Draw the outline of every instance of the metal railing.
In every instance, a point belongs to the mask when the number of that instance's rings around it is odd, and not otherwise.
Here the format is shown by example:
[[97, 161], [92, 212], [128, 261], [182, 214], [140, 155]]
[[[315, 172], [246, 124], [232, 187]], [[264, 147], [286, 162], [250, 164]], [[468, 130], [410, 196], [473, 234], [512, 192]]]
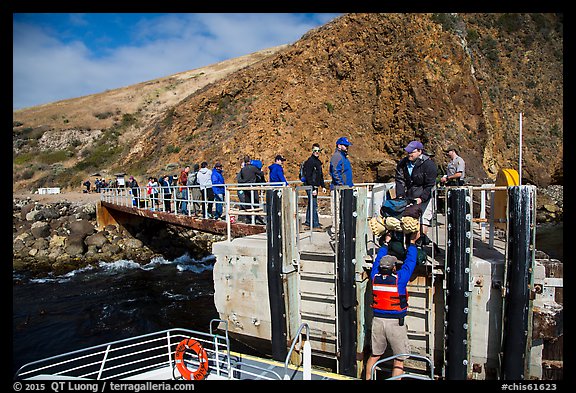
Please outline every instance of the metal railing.
[[[213, 218], [218, 205], [222, 206], [222, 215], [225, 210], [225, 201], [212, 198], [208, 189], [213, 188], [198, 185], [188, 186], [180, 186], [173, 185], [169, 186], [126, 188], [128, 187], [108, 188], [101, 189], [101, 200], [123, 206], [129, 206], [157, 211], [207, 218]], [[259, 198], [251, 202], [242, 201], [241, 193], [230, 199], [230, 204], [236, 207], [253, 208], [262, 208], [264, 205], [262, 196], [265, 188], [282, 186], [282, 183], [225, 183], [217, 186], [224, 188], [224, 194], [228, 194], [232, 191], [256, 190]], [[213, 214], [209, 215], [210, 210]]]
[[[227, 321], [213, 318], [210, 322], [210, 332], [206, 333], [182, 328], [175, 328], [119, 340], [74, 351], [28, 363], [19, 368], [15, 375], [14, 380], [37, 379], [74, 379], [107, 380], [137, 379], [146, 380], [172, 380], [183, 379], [177, 369], [175, 356], [176, 348], [180, 342], [191, 338], [199, 342], [208, 355], [208, 378], [221, 379], [244, 379], [281, 380], [282, 378], [277, 372], [242, 360], [230, 352], [230, 344]], [[200, 361], [196, 356], [186, 356], [183, 360], [188, 369], [199, 369]], [[224, 335], [217, 334], [215, 331], [220, 324], [224, 324]]]
[[[267, 189], [283, 188], [284, 183], [228, 183], [217, 186], [225, 188], [222, 200], [209, 197], [208, 189], [201, 185], [187, 186], [167, 186], [128, 188], [129, 187], [101, 188], [101, 200], [119, 205], [208, 219], [221, 219], [227, 221], [227, 239], [231, 240], [230, 224], [239, 221], [254, 225], [265, 225], [265, 193]], [[460, 186], [471, 188], [474, 196], [473, 201], [479, 212], [478, 216], [473, 218], [480, 231], [480, 238], [484, 243], [488, 237], [489, 248], [494, 248], [495, 222], [506, 222], [494, 218], [494, 196], [497, 191], [505, 191], [508, 187], [489, 184], [478, 186]], [[379, 215], [379, 207], [386, 198], [387, 193], [394, 188], [394, 183], [359, 183], [353, 187], [368, 187], [367, 218]], [[297, 228], [301, 228], [301, 219], [306, 220], [306, 212], [311, 201], [308, 195], [313, 186], [304, 186], [300, 181], [290, 181], [289, 186], [296, 188]], [[327, 191], [326, 195], [319, 193], [316, 198], [318, 214], [333, 216], [333, 192]], [[435, 217], [447, 187], [439, 187], [434, 189]], [[313, 225], [309, 229], [311, 240], [313, 235]], [[307, 213], [313, 215], [313, 204]], [[308, 223], [313, 224], [312, 217], [308, 217]]]
[[[506, 233], [505, 225], [507, 221], [505, 217], [496, 217], [495, 213], [495, 209], [496, 192], [507, 192], [508, 186], [495, 186], [495, 184], [483, 184], [479, 186], [450, 186], [453, 188], [469, 188], [471, 191], [473, 205], [472, 222], [476, 225], [475, 229], [479, 231], [479, 235], [474, 233], [475, 238], [479, 239], [481, 242], [485, 243], [488, 237], [488, 247], [494, 250], [494, 241], [498, 234], [501, 234], [502, 239], [506, 237]], [[444, 205], [441, 201], [445, 198], [446, 190], [451, 187], [439, 187], [436, 191], [437, 195], [436, 200]], [[499, 229], [498, 224], [502, 224]]]
[[[289, 362], [297, 343], [300, 344], [300, 348], [303, 352], [303, 357], [302, 361], [303, 367], [303, 380], [311, 380], [311, 348], [309, 340], [310, 340], [310, 329], [308, 323], [302, 323], [299, 328], [293, 340], [290, 348], [286, 356], [286, 359], [284, 365], [284, 380], [288, 380], [291, 379], [288, 373], [288, 366]], [[303, 329], [306, 329], [305, 340], [302, 339], [302, 333], [301, 335]], [[300, 364], [296, 365], [299, 366]]]
[[409, 359], [414, 359], [427, 363], [427, 369], [430, 373], [430, 376], [424, 375], [423, 374], [407, 373], [405, 372], [399, 375], [388, 378], [386, 380], [396, 380], [406, 378], [410, 379], [429, 380], [434, 380], [434, 367], [432, 361], [428, 357], [415, 354], [406, 353], [402, 353], [381, 359], [374, 363], [370, 371], [372, 380], [376, 380], [376, 368], [379, 364], [394, 360], [401, 358], [405, 361]]
[[238, 221], [253, 225], [265, 225], [266, 210], [265, 205], [265, 190], [280, 188], [286, 185], [280, 182], [269, 182], [267, 183], [229, 183], [216, 185], [225, 189], [221, 200], [215, 197], [208, 191], [209, 187], [197, 185], [187, 186], [179, 186], [175, 185], [167, 186], [128, 188], [130, 187], [106, 188], [101, 189], [101, 200], [116, 205], [189, 216], [206, 219], [219, 219], [227, 221], [227, 239], [231, 239], [231, 224]]
[[[60, 377], [100, 380], [123, 379], [146, 376], [160, 369], [169, 370], [161, 374], [161, 379], [171, 379], [175, 370], [175, 350], [180, 341], [192, 338], [198, 341], [207, 352], [210, 372], [215, 375], [229, 377], [230, 363], [230, 354], [228, 338], [213, 333], [209, 334], [188, 329], [176, 328], [129, 338], [66, 353], [26, 364], [17, 371], [15, 379], [41, 378], [45, 376], [53, 378]], [[190, 368], [199, 368], [199, 359], [186, 359], [186, 363], [190, 364]]]

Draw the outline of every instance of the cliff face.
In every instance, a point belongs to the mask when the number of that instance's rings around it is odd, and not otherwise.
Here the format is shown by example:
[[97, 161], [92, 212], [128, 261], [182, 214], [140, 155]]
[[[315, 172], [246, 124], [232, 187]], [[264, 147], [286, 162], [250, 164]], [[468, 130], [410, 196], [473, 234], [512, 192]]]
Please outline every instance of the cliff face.
[[[137, 175], [154, 175], [177, 171], [179, 166], [204, 161], [223, 161], [226, 181], [234, 182], [241, 158], [246, 154], [263, 161], [266, 168], [278, 153], [286, 156], [285, 169], [288, 179], [296, 179], [300, 162], [309, 156], [312, 143], [317, 142], [325, 149], [322, 158], [327, 176], [328, 161], [337, 137], [346, 136], [353, 142], [350, 152], [355, 182], [389, 181], [397, 160], [403, 156], [402, 148], [412, 139], [420, 139], [439, 165], [445, 164], [444, 147], [456, 144], [467, 164], [467, 175], [481, 181], [495, 178], [501, 168], [518, 168], [519, 146], [519, 113], [523, 113], [522, 150], [524, 181], [543, 186], [563, 182], [563, 17], [552, 14], [348, 14], [310, 32], [293, 44], [273, 51], [242, 69], [220, 76], [196, 91], [176, 93], [181, 99], [151, 114], [152, 102], [140, 111], [128, 113], [117, 107], [115, 125], [103, 131], [91, 141], [78, 142], [60, 172], [73, 174], [68, 168], [74, 168], [84, 176], [91, 171], [122, 171]], [[104, 138], [121, 146], [101, 162], [88, 161], [86, 150]], [[25, 111], [14, 112], [16, 141], [23, 127], [37, 129], [32, 117], [22, 120]], [[17, 176], [30, 164], [13, 165], [17, 187], [33, 185], [40, 177]], [[17, 154], [26, 154], [27, 144], [20, 139]], [[43, 134], [57, 134], [57, 127], [45, 127]]]

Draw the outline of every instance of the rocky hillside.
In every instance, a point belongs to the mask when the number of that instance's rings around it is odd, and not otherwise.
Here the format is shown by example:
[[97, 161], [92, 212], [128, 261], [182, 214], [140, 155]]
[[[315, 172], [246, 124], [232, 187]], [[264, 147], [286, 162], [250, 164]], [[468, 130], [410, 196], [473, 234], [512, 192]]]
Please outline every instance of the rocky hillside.
[[555, 14], [347, 14], [309, 32], [293, 44], [246, 57], [246, 62], [224, 63], [120, 89], [13, 112], [14, 189], [31, 190], [42, 185], [79, 188], [82, 179], [96, 172], [109, 176], [120, 171], [140, 177], [177, 172], [182, 165], [205, 161], [223, 161], [226, 181], [233, 182], [242, 156], [247, 154], [271, 164], [276, 153], [288, 157], [285, 166], [288, 179], [296, 179], [300, 161], [309, 156], [312, 142], [318, 142], [326, 149], [322, 158], [326, 165], [338, 136], [348, 136], [354, 145], [350, 149], [355, 182], [388, 181], [396, 161], [403, 156], [402, 147], [411, 139], [420, 139], [439, 164], [444, 164], [443, 148], [454, 143], [467, 163], [467, 172], [476, 184], [494, 179], [501, 168], [518, 168], [519, 113], [523, 112], [523, 180], [541, 186], [563, 184], [563, 17]]

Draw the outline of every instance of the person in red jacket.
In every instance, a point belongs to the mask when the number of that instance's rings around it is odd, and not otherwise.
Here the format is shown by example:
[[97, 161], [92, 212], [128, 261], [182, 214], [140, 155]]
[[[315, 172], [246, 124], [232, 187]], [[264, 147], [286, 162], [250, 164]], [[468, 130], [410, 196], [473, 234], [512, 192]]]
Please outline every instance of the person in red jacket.
[[[418, 250], [415, 244], [420, 235], [420, 231], [415, 231], [411, 236], [404, 263], [400, 262], [394, 255], [388, 255], [388, 243], [391, 239], [391, 234], [385, 233], [385, 240], [376, 257], [371, 270], [371, 278], [374, 301], [372, 305], [373, 311], [371, 338], [371, 354], [366, 363], [365, 379], [370, 380], [373, 366], [385, 352], [389, 343], [394, 355], [406, 354], [410, 352], [410, 347], [407, 332], [407, 327], [404, 322], [408, 306], [408, 293], [406, 287], [415, 268], [417, 260]], [[394, 359], [392, 377], [401, 375], [403, 371], [404, 356]], [[402, 263], [401, 269], [396, 267]]]

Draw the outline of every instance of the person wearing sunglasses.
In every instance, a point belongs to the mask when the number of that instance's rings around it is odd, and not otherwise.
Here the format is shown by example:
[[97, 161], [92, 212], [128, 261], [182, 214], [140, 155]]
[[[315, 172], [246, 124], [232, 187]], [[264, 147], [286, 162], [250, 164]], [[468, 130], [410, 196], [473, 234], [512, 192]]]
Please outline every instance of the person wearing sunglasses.
[[[323, 228], [319, 222], [318, 211], [318, 205], [317, 200], [319, 188], [322, 188], [322, 192], [325, 193], [326, 189], [322, 169], [322, 162], [319, 157], [322, 150], [317, 142], [312, 145], [312, 154], [303, 164], [303, 182], [305, 186], [312, 186], [312, 189], [307, 189], [308, 201], [304, 226], [309, 229], [310, 225], [310, 221], [312, 221], [313, 230], [321, 231]], [[311, 217], [311, 213], [310, 209], [312, 209], [312, 220]]]

